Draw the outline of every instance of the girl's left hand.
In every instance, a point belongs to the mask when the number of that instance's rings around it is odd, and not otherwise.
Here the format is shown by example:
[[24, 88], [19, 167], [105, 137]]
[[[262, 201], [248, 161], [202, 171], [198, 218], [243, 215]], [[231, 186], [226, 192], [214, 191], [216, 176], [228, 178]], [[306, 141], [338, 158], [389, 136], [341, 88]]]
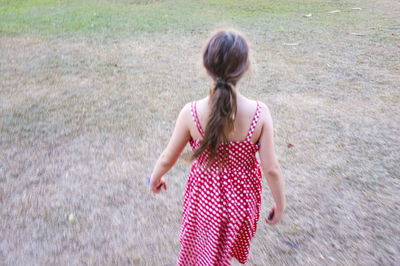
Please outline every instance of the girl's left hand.
[[159, 194], [157, 193], [161, 192], [163, 186], [166, 191], [167, 189], [167, 184], [164, 178], [161, 178], [159, 183], [155, 185], [151, 184], [150, 186], [150, 190], [155, 194]]
[[274, 225], [280, 221], [282, 217], [283, 211], [284, 210], [279, 210], [276, 206], [275, 204], [270, 211], [268, 217], [267, 219], [266, 217], [266, 222], [270, 225]]

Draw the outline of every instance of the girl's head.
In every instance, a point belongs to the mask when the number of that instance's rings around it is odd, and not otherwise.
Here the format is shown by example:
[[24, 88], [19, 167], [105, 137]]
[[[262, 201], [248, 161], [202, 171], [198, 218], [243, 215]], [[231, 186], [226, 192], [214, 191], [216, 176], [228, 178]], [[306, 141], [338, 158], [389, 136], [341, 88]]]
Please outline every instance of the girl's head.
[[220, 31], [213, 35], [206, 46], [203, 56], [203, 63], [208, 73], [218, 86], [220, 79], [230, 85], [235, 86], [244, 73], [249, 67], [250, 63], [248, 53], [248, 46], [245, 40], [238, 32], [231, 30], [223, 30], [225, 31]]
[[194, 158], [198, 157], [204, 150], [209, 149], [210, 153], [209, 158], [211, 162], [217, 155], [217, 151], [219, 143], [226, 143], [228, 134], [233, 130], [237, 108], [235, 87], [242, 76], [250, 66], [248, 51], [248, 46], [244, 38], [238, 32], [231, 30], [223, 30], [214, 34], [208, 42], [204, 51], [203, 58], [203, 63], [208, 73], [214, 82], [210, 95], [210, 103], [211, 111], [205, 132], [204, 138], [200, 146], [194, 153]]

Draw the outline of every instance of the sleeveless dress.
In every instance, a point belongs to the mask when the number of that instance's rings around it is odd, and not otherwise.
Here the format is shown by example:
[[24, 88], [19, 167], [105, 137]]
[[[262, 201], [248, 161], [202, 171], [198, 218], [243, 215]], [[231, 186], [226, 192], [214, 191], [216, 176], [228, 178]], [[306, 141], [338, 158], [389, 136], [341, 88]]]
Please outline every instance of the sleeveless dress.
[[[217, 155], [225, 154], [226, 158], [222, 166], [217, 160], [208, 168], [207, 166], [208, 152], [204, 152], [194, 161], [189, 174], [184, 196], [182, 222], [179, 238], [181, 245], [177, 265], [231, 265], [230, 261], [233, 256], [242, 264], [247, 262], [251, 240], [256, 231], [261, 206], [262, 178], [260, 166], [256, 158], [256, 153], [260, 146], [250, 141], [259, 118], [261, 107], [257, 101], [257, 108], [245, 141], [231, 141], [226, 145], [219, 145]], [[196, 108], [196, 102], [191, 102], [191, 109], [192, 117], [200, 133], [204, 138], [204, 132], [199, 121]], [[194, 151], [200, 146], [201, 140], [191, 139], [190, 144]]]

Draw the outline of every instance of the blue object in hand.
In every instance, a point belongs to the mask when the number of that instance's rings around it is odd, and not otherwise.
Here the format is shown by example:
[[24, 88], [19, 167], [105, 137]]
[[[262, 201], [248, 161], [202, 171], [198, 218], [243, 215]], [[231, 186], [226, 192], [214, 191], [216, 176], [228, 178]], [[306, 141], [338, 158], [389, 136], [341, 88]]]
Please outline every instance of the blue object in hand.
[[274, 210], [269, 214], [268, 219], [270, 221], [273, 219], [274, 215]]
[[[150, 181], [150, 178], [148, 178], [148, 185], [151, 189], [152, 187], [152, 185]], [[159, 189], [162, 187], [162, 184], [161, 184], [156, 188]]]

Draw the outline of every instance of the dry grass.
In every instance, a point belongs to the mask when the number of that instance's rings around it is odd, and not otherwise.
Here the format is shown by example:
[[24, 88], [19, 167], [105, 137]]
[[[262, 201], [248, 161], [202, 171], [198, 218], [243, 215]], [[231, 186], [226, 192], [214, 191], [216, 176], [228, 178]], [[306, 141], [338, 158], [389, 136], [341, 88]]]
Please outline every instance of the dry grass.
[[[155, 197], [147, 193], [146, 181], [157, 157], [167, 143], [179, 110], [186, 102], [203, 96], [207, 91], [209, 81], [201, 68], [199, 52], [210, 31], [204, 30], [185, 34], [163, 33], [140, 34], [134, 38], [119, 38], [92, 40], [84, 38], [50, 38], [27, 35], [0, 37], [0, 207], [0, 264], [13, 265], [95, 264], [100, 265], [175, 265], [179, 248], [178, 235], [180, 227], [182, 198], [189, 165], [182, 159], [167, 176], [170, 190]], [[398, 265], [400, 261], [400, 211], [398, 206], [400, 186], [400, 142], [400, 107], [399, 28], [388, 31], [369, 28], [380, 21], [363, 21], [357, 27], [365, 29], [366, 37], [347, 34], [351, 29], [332, 28], [320, 31], [312, 26], [296, 33], [276, 31], [267, 32], [261, 21], [246, 31], [257, 64], [252, 78], [246, 77], [242, 84], [242, 94], [267, 102], [275, 120], [276, 147], [287, 183], [288, 208], [282, 224], [270, 228], [263, 221], [272, 201], [264, 182], [262, 213], [257, 233], [250, 250], [249, 265], [299, 264], [360, 265]], [[377, 1], [364, 9], [375, 7], [376, 19], [386, 12], [389, 23], [399, 23], [400, 8], [397, 2]], [[292, 47], [281, 44], [299, 40], [300, 45]], [[67, 218], [70, 213], [75, 213], [75, 220], [71, 222]]]

